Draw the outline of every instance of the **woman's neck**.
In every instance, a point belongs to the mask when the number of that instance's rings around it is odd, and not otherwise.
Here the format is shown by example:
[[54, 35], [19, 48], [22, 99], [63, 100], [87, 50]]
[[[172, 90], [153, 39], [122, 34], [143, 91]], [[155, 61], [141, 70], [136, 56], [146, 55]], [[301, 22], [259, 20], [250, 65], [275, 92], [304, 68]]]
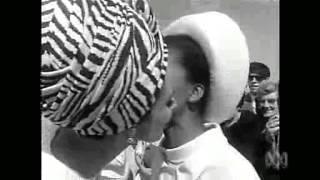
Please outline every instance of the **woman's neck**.
[[204, 132], [205, 132], [205, 128], [202, 124], [202, 119], [198, 114], [191, 112], [187, 113], [186, 113], [175, 120], [176, 123], [164, 131], [165, 135], [165, 138], [162, 144], [164, 148], [170, 149], [178, 147], [192, 140], [200, 135]]

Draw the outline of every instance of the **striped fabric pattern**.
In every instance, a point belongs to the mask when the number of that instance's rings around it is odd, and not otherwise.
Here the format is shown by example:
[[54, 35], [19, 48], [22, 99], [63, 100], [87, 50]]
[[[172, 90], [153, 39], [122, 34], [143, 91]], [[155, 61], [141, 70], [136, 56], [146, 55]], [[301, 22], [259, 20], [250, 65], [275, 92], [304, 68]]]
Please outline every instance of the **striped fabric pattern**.
[[166, 72], [167, 62], [167, 48], [163, 41], [159, 26], [149, 5], [148, 0], [42, 0], [42, 50], [41, 83], [43, 110], [44, 115], [57, 125], [74, 129], [81, 135], [92, 136], [99, 136], [116, 134], [137, 124], [140, 120], [150, 109], [163, 83]]

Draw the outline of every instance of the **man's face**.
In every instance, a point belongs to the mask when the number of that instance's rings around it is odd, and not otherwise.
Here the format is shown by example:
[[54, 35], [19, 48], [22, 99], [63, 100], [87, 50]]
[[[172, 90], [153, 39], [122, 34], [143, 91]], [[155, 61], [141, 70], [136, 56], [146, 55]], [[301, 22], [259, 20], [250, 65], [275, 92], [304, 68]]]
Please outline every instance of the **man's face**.
[[277, 102], [278, 96], [277, 92], [273, 92], [273, 93], [268, 94], [260, 97], [256, 99], [257, 101], [257, 113], [258, 113], [262, 116], [266, 118], [269, 118], [273, 116], [278, 114], [278, 104]]
[[254, 94], [256, 93], [258, 88], [259, 88], [259, 86], [261, 83], [262, 82], [267, 79], [261, 76], [261, 75], [254, 73], [250, 73], [249, 76], [248, 83], [250, 90], [250, 92]]

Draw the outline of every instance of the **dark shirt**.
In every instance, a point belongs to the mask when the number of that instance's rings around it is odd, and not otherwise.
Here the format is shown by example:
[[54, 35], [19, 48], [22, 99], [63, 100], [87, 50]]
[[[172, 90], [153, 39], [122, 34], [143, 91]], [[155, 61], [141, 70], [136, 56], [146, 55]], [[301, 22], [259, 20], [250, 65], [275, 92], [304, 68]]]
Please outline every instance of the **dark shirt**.
[[249, 93], [245, 95], [244, 94], [243, 104], [241, 106], [241, 110], [244, 111], [250, 111], [254, 113], [255, 115], [256, 113], [256, 103], [254, 97], [254, 96]]
[[232, 126], [228, 127], [223, 124], [221, 125], [224, 133], [228, 140], [230, 144], [234, 147], [251, 162], [257, 171], [262, 180], [269, 179], [268, 177], [275, 175], [272, 179], [279, 179], [279, 174], [275, 171], [268, 169], [265, 164], [265, 156], [266, 152], [270, 149], [271, 145], [270, 143], [266, 141], [264, 133], [262, 133], [265, 127], [267, 120], [261, 118], [252, 112], [244, 110], [246, 111], [241, 111], [241, 115], [239, 120], [235, 123]]

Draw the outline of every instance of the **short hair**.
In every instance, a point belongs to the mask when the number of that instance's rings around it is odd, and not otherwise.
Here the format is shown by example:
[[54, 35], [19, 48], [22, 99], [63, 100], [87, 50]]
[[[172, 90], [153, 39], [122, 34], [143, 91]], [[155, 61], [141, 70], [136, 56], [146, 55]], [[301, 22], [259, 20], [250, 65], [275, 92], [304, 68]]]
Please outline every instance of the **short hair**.
[[270, 70], [268, 66], [262, 63], [258, 62], [251, 62], [250, 64], [250, 68], [249, 72], [250, 74], [253, 73], [257, 74], [265, 79], [268, 79], [270, 76]]
[[163, 38], [166, 44], [167, 43], [169, 52], [171, 48], [176, 48], [180, 50], [181, 54], [182, 61], [180, 61], [181, 65], [186, 69], [187, 75], [187, 80], [193, 83], [198, 83], [203, 85], [205, 89], [204, 90], [204, 96], [200, 99], [199, 110], [201, 114], [204, 114], [208, 99], [210, 88], [210, 76], [209, 65], [205, 55], [202, 49], [199, 44], [190, 37], [186, 35], [170, 35]]
[[265, 81], [260, 84], [256, 94], [256, 98], [258, 99], [265, 95], [267, 95], [271, 93], [276, 92], [278, 93], [278, 84], [272, 81], [267, 80]]

